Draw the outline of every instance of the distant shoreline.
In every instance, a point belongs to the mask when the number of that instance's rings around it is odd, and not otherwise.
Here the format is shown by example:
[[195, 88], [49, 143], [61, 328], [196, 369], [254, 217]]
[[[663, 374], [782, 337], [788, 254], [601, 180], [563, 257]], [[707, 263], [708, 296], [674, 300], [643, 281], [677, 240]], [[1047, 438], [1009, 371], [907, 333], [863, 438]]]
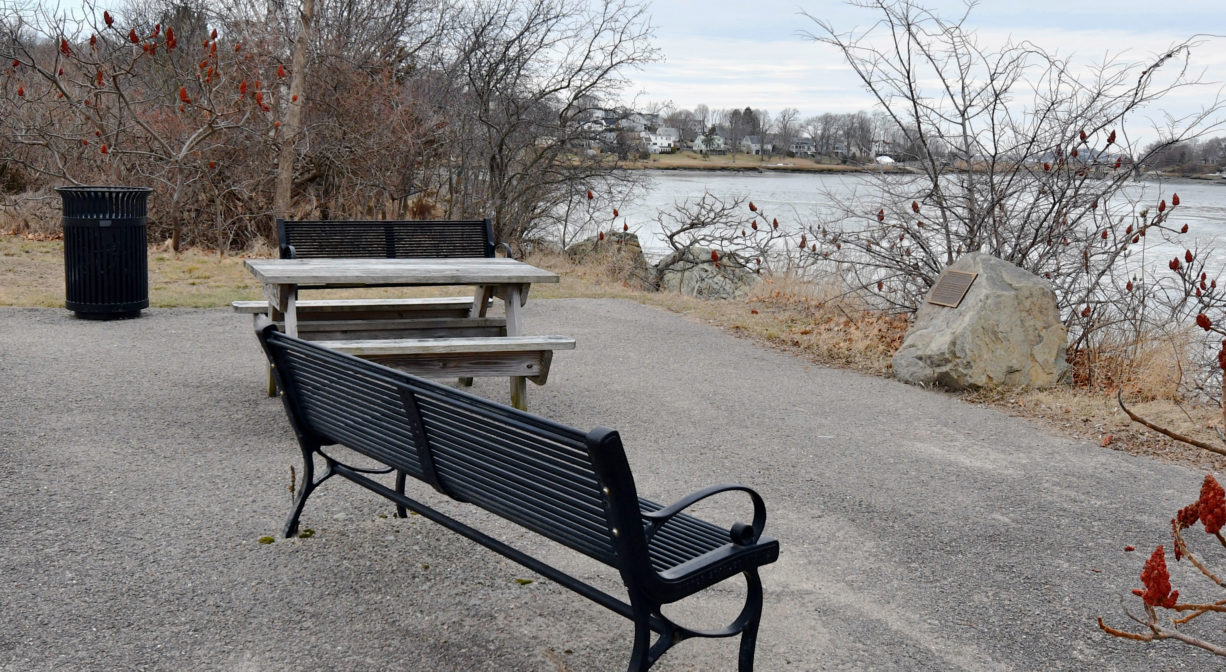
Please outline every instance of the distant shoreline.
[[692, 152], [653, 155], [648, 159], [621, 162], [621, 167], [627, 170], [653, 170], [666, 171], [693, 170], [715, 172], [752, 172], [827, 173], [914, 172], [909, 169], [882, 164], [844, 164], [822, 163], [805, 158], [794, 158], [782, 157], [763, 159], [755, 156], [740, 154], [701, 156]]
[[[817, 173], [846, 174], [850, 173], [873, 174], [919, 174], [919, 170], [898, 164], [834, 164], [820, 163], [804, 158], [781, 158], [762, 160], [758, 157], [747, 155], [721, 155], [704, 157], [689, 152], [655, 155], [649, 159], [623, 162], [620, 167], [627, 170], [668, 171], [693, 171], [739, 173]], [[1218, 184], [1226, 186], [1226, 176], [1215, 174], [1178, 174], [1154, 172], [1143, 175], [1144, 179], [1188, 180]]]

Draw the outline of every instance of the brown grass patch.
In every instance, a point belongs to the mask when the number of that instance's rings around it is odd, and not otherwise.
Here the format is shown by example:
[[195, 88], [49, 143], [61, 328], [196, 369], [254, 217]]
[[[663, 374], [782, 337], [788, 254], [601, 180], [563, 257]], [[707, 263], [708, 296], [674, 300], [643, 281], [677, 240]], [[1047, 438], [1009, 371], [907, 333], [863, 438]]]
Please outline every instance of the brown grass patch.
[[1074, 386], [1091, 392], [1111, 395], [1120, 389], [1130, 398], [1145, 400], [1177, 400], [1181, 398], [1185, 370], [1192, 366], [1190, 358], [1195, 338], [1190, 328], [1159, 333], [1150, 333], [1128, 338], [1106, 336], [1094, 345], [1069, 354]]
[[[255, 299], [262, 295], [253, 277], [243, 266], [242, 257], [189, 249], [176, 254], [160, 245], [149, 248], [148, 255], [150, 306], [155, 307], [222, 307], [237, 299]], [[33, 233], [20, 235], [0, 235], [0, 306], [63, 307], [65, 300], [65, 284], [62, 237]], [[267, 256], [267, 250], [253, 250], [249, 256]]]

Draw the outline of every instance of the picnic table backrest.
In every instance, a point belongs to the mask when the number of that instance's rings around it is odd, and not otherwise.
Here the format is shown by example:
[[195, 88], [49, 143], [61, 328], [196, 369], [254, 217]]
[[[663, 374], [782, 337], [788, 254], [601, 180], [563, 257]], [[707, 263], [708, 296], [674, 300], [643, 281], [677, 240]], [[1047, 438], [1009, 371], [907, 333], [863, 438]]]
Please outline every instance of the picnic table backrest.
[[260, 335], [274, 361], [297, 432], [326, 444], [338, 443], [403, 471], [459, 501], [472, 503], [605, 563], [617, 566], [612, 524], [604, 499], [605, 480], [612, 480], [637, 503], [625, 458], [600, 465], [604, 478], [589, 453], [587, 435], [575, 429], [444, 386], [288, 336], [269, 326]]
[[287, 220], [277, 219], [280, 258], [427, 258], [494, 257], [494, 244], [491, 220]]

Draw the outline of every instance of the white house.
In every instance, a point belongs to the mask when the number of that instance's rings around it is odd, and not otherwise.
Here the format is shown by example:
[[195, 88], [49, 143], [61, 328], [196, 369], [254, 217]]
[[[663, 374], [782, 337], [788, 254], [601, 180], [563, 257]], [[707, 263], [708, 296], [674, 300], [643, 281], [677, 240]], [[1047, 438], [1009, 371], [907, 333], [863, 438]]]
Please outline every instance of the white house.
[[790, 149], [796, 156], [814, 156], [816, 152], [815, 143], [811, 138], [797, 138], [792, 141]]
[[757, 155], [765, 153], [769, 153], [773, 151], [772, 143], [764, 142], [760, 136], [754, 135], [743, 137], [740, 143], [740, 149], [748, 154]]
[[680, 146], [680, 133], [678, 129], [669, 127], [660, 127], [654, 133], [650, 133], [647, 142], [649, 149], [652, 153], [670, 153], [677, 150]]
[[718, 134], [708, 136], [704, 135], [699, 135], [694, 141], [692, 145], [693, 149], [700, 153], [722, 153], [726, 150], [725, 139]]

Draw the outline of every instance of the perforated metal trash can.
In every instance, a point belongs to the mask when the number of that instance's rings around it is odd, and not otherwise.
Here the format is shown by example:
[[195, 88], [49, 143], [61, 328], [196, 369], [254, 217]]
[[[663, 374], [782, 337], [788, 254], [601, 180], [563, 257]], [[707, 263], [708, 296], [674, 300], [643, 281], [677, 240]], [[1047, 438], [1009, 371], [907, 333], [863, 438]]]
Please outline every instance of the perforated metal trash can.
[[87, 319], [113, 319], [138, 316], [141, 310], [148, 307], [147, 214], [147, 198], [153, 189], [141, 187], [102, 186], [57, 187], [63, 202], [64, 257], [66, 281], [66, 308]]

